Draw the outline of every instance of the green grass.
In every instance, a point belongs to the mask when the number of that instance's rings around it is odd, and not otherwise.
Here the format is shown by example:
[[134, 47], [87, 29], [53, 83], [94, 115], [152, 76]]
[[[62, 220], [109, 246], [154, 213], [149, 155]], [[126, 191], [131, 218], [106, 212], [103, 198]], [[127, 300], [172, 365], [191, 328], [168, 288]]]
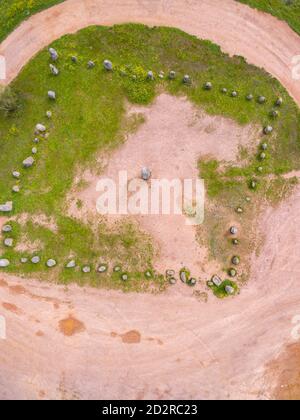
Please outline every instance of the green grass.
[[276, 17], [287, 22], [294, 31], [300, 34], [300, 0], [237, 0], [240, 2], [246, 4], [250, 6], [271, 14]]
[[56, 4], [60, 3], [65, 0], [0, 0], [0, 42], [4, 40], [20, 23], [32, 15], [36, 13], [52, 6]]
[[[141, 25], [123, 25], [110, 28], [102, 27], [87, 28], [74, 35], [65, 36], [51, 45], [58, 50], [60, 75], [55, 78], [49, 71], [49, 56], [47, 50], [41, 51], [23, 70], [10, 87], [18, 94], [21, 105], [17, 112], [7, 116], [0, 113], [0, 203], [13, 199], [14, 205], [13, 217], [25, 213], [32, 215], [43, 214], [54, 219], [57, 226], [57, 231], [28, 222], [24, 223], [19, 222], [16, 231], [16, 244], [20, 244], [26, 237], [33, 241], [38, 238], [42, 244], [39, 251], [43, 261], [38, 266], [18, 264], [19, 259], [25, 253], [2, 248], [1, 256], [8, 256], [13, 263], [8, 271], [27, 274], [31, 273], [65, 283], [75, 280], [79, 283], [122, 288], [126, 290], [147, 290], [154, 283], [160, 291], [166, 284], [158, 273], [150, 280], [145, 279], [144, 272], [152, 269], [153, 251], [150, 240], [132, 226], [122, 225], [112, 234], [103, 223], [96, 227], [89, 220], [83, 223], [66, 216], [67, 201], [66, 197], [73, 185], [75, 175], [86, 167], [95, 167], [95, 157], [98, 152], [118, 146], [124, 139], [124, 130], [134, 130], [143, 122], [142, 118], [124, 125], [126, 101], [141, 104], [150, 104], [158, 93], [164, 90], [175, 95], [185, 95], [194, 103], [210, 114], [230, 117], [240, 124], [255, 123], [262, 127], [272, 121], [275, 133], [268, 138], [272, 149], [265, 166], [266, 174], [280, 174], [300, 167], [300, 145], [299, 138], [300, 116], [298, 108], [280, 83], [262, 70], [249, 65], [240, 57], [230, 58], [211, 42], [203, 41], [175, 29], [165, 28], [151, 28]], [[219, 162], [204, 162], [200, 175], [208, 179], [208, 194], [213, 197], [232, 200], [242, 194], [257, 164], [257, 155], [250, 157], [246, 166], [235, 173], [230, 173], [231, 167], [222, 181], [217, 179]], [[75, 275], [63, 268], [66, 261], [70, 256], [75, 257], [80, 266], [90, 263], [94, 269], [99, 259], [111, 267], [120, 263], [131, 278], [126, 284], [120, 282], [119, 274], [83, 274], [79, 269]], [[35, 166], [27, 170], [22, 169], [22, 160], [30, 155], [34, 137], [34, 128], [37, 122], [45, 123], [50, 134], [47, 139], [40, 138]], [[162, 69], [167, 75], [170, 69], [177, 71], [177, 80], [147, 80], [146, 75], [150, 68], [157, 75]], [[269, 114], [278, 95], [284, 99], [279, 120], [271, 121]], [[13, 170], [21, 170], [21, 192], [15, 195], [10, 191], [16, 182], [10, 175]], [[266, 104], [260, 105], [255, 101], [249, 103], [244, 97], [250, 92], [268, 97]], [[45, 260], [51, 257], [57, 259], [59, 265], [51, 271], [45, 269]], [[102, 61], [108, 58], [114, 63], [114, 71], [109, 73], [103, 70]], [[51, 103], [46, 96], [49, 89], [57, 91], [57, 100]], [[182, 78], [187, 72], [192, 79], [192, 86], [183, 85]], [[208, 92], [203, 89], [203, 84], [209, 80], [213, 83], [213, 90]], [[53, 116], [50, 121], [45, 117], [46, 110], [52, 110]], [[95, 60], [95, 68], [87, 69], [88, 60]], [[230, 93], [235, 88], [239, 93], [238, 98], [231, 98]], [[230, 91], [226, 96], [219, 91], [224, 85]], [[71, 61], [72, 54], [78, 57], [77, 65]], [[81, 207], [83, 203], [77, 202], [77, 208]]]

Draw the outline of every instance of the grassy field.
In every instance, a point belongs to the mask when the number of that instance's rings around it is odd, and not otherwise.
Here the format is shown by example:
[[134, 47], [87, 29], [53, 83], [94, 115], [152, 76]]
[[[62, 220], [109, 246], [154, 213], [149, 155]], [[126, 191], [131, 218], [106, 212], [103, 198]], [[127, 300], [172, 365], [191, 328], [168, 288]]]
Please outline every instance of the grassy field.
[[237, 0], [240, 2], [263, 11], [269, 13], [278, 18], [287, 22], [293, 30], [300, 34], [300, 0]]
[[[178, 30], [165, 28], [149, 28], [142, 25], [123, 25], [110, 28], [100, 27], [87, 28], [74, 35], [68, 35], [53, 43], [59, 54], [57, 65], [61, 74], [56, 78], [49, 70], [49, 55], [47, 50], [42, 51], [27, 65], [11, 87], [18, 97], [18, 110], [8, 114], [0, 113], [0, 203], [14, 200], [14, 226], [13, 235], [17, 248], [8, 249], [2, 246], [0, 256], [12, 260], [8, 271], [26, 275], [39, 273], [39, 277], [65, 283], [74, 280], [81, 284], [121, 288], [125, 290], [150, 290], [154, 284], [158, 291], [165, 287], [164, 278], [158, 274], [149, 280], [145, 279], [144, 272], [152, 269], [153, 251], [150, 240], [131, 225], [123, 224], [112, 234], [104, 224], [82, 223], [66, 215], [67, 195], [73, 185], [75, 175], [82, 169], [93, 166], [96, 154], [101, 150], [117, 146], [122, 140], [126, 100], [141, 104], [150, 104], [158, 92], [167, 91], [175, 95], [185, 95], [210, 114], [227, 116], [242, 124], [254, 123], [262, 126], [272, 123], [275, 133], [268, 137], [269, 147], [262, 174], [257, 174], [258, 152], [248, 158], [246, 166], [239, 168], [225, 168], [220, 176], [218, 162], [200, 162], [200, 174], [206, 181], [211, 205], [218, 202], [233, 211], [244, 196], [249, 193], [249, 181], [255, 176], [260, 179], [257, 190], [250, 192], [259, 200], [273, 197], [267, 177], [271, 174], [279, 175], [300, 167], [300, 144], [299, 140], [300, 116], [298, 108], [278, 81], [261, 70], [249, 65], [240, 57], [231, 58], [220, 51], [219, 47], [207, 41], [201, 41]], [[34, 168], [22, 170], [22, 160], [30, 155], [34, 137], [34, 128], [37, 123], [45, 123], [49, 133], [48, 139], [40, 138]], [[110, 265], [110, 271], [115, 264], [122, 264], [122, 270], [130, 273], [130, 281], [122, 282], [119, 275], [96, 274], [94, 269], [99, 260]], [[81, 267], [89, 263], [93, 268], [91, 274], [75, 273], [64, 269], [65, 262], [74, 257]], [[175, 70], [178, 74], [175, 80], [157, 78], [150, 82], [146, 76], [151, 69], [157, 77], [157, 72]], [[217, 241], [218, 235], [223, 238], [222, 228], [224, 219], [217, 222], [217, 229], [210, 225], [207, 236], [209, 242]], [[278, 95], [285, 101], [276, 120], [269, 115]], [[10, 190], [16, 182], [10, 174], [15, 170], [21, 170], [20, 193], [14, 193]], [[20, 264], [20, 257], [29, 257], [37, 253], [41, 258], [41, 264]], [[114, 63], [114, 72], [105, 72], [101, 63], [108, 58]], [[55, 258], [59, 264], [51, 271], [45, 267], [46, 258]], [[233, 251], [231, 244], [221, 238], [222, 248], [230, 255]], [[49, 89], [56, 90], [57, 100], [51, 103], [46, 96]], [[191, 76], [192, 84], [187, 86], [182, 83], [182, 76], [187, 73]], [[42, 225], [33, 221], [42, 215], [50, 221]], [[202, 85], [209, 80], [214, 85], [211, 91], [204, 90]], [[266, 103], [258, 104], [256, 98], [263, 94], [267, 99]], [[255, 97], [251, 103], [244, 98], [251, 92]], [[96, 64], [92, 70], [86, 67], [90, 59]], [[45, 115], [47, 110], [51, 110], [53, 115], [49, 121]], [[246, 244], [241, 246], [240, 255], [248, 249]], [[36, 244], [37, 252], [30, 252], [32, 243]], [[235, 99], [230, 94], [233, 89], [239, 93]], [[224, 86], [228, 89], [227, 95], [219, 92]], [[228, 260], [227, 255], [224, 261], [224, 272], [227, 268]], [[77, 55], [78, 62], [74, 64], [70, 58]], [[19, 217], [24, 213], [30, 215], [29, 219]], [[22, 251], [22, 244], [27, 244], [27, 248]], [[216, 258], [224, 258], [218, 252]], [[210, 207], [207, 216], [210, 220]]]
[[9, 33], [13, 31], [21, 22], [29, 17], [33, 14], [52, 6], [61, 2], [65, 0], [0, 0], [0, 42], [7, 37]]

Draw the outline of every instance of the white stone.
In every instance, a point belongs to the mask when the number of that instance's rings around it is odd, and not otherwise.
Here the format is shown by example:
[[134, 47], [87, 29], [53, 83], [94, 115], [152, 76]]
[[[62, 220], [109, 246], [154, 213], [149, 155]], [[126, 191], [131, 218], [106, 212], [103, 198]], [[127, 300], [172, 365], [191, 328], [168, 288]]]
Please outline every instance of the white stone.
[[46, 127], [42, 124], [38, 123], [36, 126], [36, 131], [40, 132], [44, 132], [46, 131]]
[[33, 157], [31, 156], [27, 158], [23, 161], [23, 165], [25, 168], [29, 168], [32, 167], [35, 161]]
[[10, 261], [6, 259], [0, 259], [0, 268], [4, 268], [9, 266], [10, 265]]
[[10, 212], [13, 210], [13, 202], [9, 201], [9, 202], [4, 203], [6, 204], [1, 204], [0, 207], [0, 212], [5, 212], [3, 213]]
[[71, 260], [66, 266], [66, 268], [75, 268], [76, 267], [76, 263], [75, 260]]

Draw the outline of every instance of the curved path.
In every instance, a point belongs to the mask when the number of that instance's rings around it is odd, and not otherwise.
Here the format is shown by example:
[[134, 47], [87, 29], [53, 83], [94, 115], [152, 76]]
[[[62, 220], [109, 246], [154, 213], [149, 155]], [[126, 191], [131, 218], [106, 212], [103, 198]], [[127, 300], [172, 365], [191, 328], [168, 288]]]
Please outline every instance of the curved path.
[[[300, 236], [300, 189], [297, 193], [277, 209], [270, 209], [263, 219], [262, 224], [267, 239], [259, 257], [254, 257], [252, 278], [239, 297], [220, 302], [211, 297], [206, 304], [193, 297], [192, 290], [180, 285], [159, 296], [129, 294], [84, 288], [56, 286], [0, 275], [0, 315], [6, 315], [7, 340], [0, 339], [0, 398], [257, 398], [269, 398], [275, 383], [265, 382], [264, 370], [267, 362], [278, 354], [283, 346], [292, 340], [292, 318], [300, 313], [299, 262]], [[264, 68], [277, 77], [300, 104], [300, 82], [292, 80], [291, 65], [292, 56], [300, 54], [300, 39], [285, 23], [230, 0], [115, 0], [112, 7], [112, 0], [68, 0], [60, 5], [34, 16], [24, 23], [1, 44], [0, 51], [7, 58], [8, 83], [16, 76], [24, 64], [41, 48], [62, 35], [92, 24], [110, 24], [130, 21], [150, 24], [175, 26], [200, 37], [211, 39], [222, 46], [224, 51], [245, 56], [250, 62]], [[70, 318], [67, 323], [60, 322], [70, 316], [75, 317], [77, 322]]]
[[61, 4], [33, 16], [23, 23], [0, 45], [0, 54], [6, 58], [7, 66], [7, 78], [3, 83], [8, 83], [17, 75], [20, 70], [39, 50], [64, 34], [75, 32], [80, 29], [94, 24], [107, 25], [128, 22], [136, 22], [151, 25], [160, 25], [177, 27], [189, 33], [205, 39], [209, 39], [220, 45], [226, 53], [240, 55], [246, 58], [248, 62], [263, 68], [280, 80], [293, 97], [300, 103], [300, 80], [293, 80], [292, 73], [293, 63], [292, 58], [300, 54], [300, 39], [285, 22], [280, 21], [270, 15], [258, 11], [232, 0], [114, 0], [112, 5], [112, 0], [67, 0]]

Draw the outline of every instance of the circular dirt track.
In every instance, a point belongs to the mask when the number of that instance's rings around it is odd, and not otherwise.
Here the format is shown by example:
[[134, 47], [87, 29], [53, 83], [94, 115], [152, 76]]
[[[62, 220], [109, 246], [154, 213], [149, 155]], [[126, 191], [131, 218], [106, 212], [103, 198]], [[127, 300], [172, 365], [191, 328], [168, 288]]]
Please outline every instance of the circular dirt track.
[[66, 34], [75, 32], [82, 28], [92, 25], [109, 25], [127, 22], [176, 27], [181, 29], [200, 38], [211, 40], [221, 46], [222, 50], [232, 55], [240, 55], [246, 58], [248, 62], [266, 70], [278, 79], [300, 104], [300, 80], [296, 81], [292, 79], [293, 57], [300, 54], [300, 39], [285, 22], [280, 21], [270, 15], [255, 10], [232, 0], [113, 0], [113, 6], [111, 0], [66, 0], [65, 2], [31, 17], [13, 32], [0, 46], [0, 55], [6, 56], [7, 66], [7, 78], [5, 83], [9, 83], [18, 73], [23, 66], [41, 49], [56, 39]]
[[[207, 303], [201, 302], [191, 295], [191, 290], [181, 285], [160, 296], [129, 294], [71, 286], [67, 288], [0, 275], [0, 314], [4, 314], [7, 322], [7, 340], [0, 340], [0, 398], [45, 398], [66, 399], [89, 398], [112, 399], [147, 398], [160, 399], [183, 398], [271, 398], [278, 378], [265, 374], [267, 363], [278, 355], [284, 346], [292, 341], [293, 317], [300, 314], [299, 262], [300, 236], [300, 189], [288, 201], [264, 215], [260, 221], [266, 240], [259, 256], [254, 256], [251, 279], [240, 296], [222, 302], [212, 298]], [[264, 68], [277, 77], [300, 104], [300, 83], [292, 79], [291, 60], [300, 50], [300, 39], [286, 24], [230, 0], [115, 1], [112, 8], [112, 1], [80, 0], [68, 0], [60, 5], [34, 16], [24, 23], [0, 45], [0, 54], [6, 55], [8, 70], [7, 83], [15, 77], [23, 65], [41, 48], [62, 35], [92, 24], [110, 24], [130, 21], [178, 27], [197, 36], [210, 39], [221, 45], [224, 51], [245, 56], [249, 62]]]

